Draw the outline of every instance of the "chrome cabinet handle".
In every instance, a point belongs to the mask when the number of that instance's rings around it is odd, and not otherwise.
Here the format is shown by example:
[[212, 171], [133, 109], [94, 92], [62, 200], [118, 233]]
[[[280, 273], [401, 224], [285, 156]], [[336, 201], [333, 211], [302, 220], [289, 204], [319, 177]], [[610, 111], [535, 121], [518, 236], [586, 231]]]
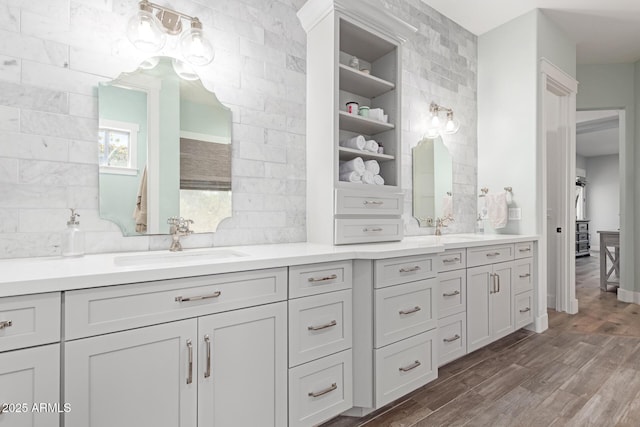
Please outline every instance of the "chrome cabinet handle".
[[421, 310], [421, 307], [419, 306], [415, 306], [414, 308], [407, 310], [403, 310], [399, 311], [399, 314], [402, 315], [406, 315], [411, 314], [417, 312]]
[[499, 293], [501, 289], [500, 276], [500, 275], [496, 273], [496, 275], [495, 275], [497, 279], [497, 292]]
[[453, 337], [449, 338], [444, 338], [443, 341], [447, 343], [453, 342], [461, 338], [461, 336], [457, 334], [456, 333]]
[[519, 275], [520, 278], [526, 278], [531, 276], [531, 274], [529, 273], [525, 273], [527, 274]]
[[530, 307], [526, 307], [525, 309], [520, 309], [519, 312], [521, 313], [525, 313], [530, 311], [531, 310]]
[[206, 369], [204, 375], [205, 379], [206, 378], [210, 377], [211, 373], [211, 341], [209, 335], [205, 335], [204, 338], [205, 343], [206, 347]]
[[376, 228], [365, 228], [364, 227], [363, 232], [378, 232], [383, 231], [383, 228], [378, 227]]
[[192, 342], [189, 338], [186, 342], [186, 343], [188, 350], [188, 376], [186, 382], [187, 384], [191, 384], [193, 380], [193, 347]]
[[494, 252], [492, 253], [487, 253], [486, 256], [489, 257], [501, 255], [500, 254], [499, 252]]
[[460, 295], [461, 292], [458, 290], [453, 291], [455, 292], [447, 293], [442, 293], [443, 297], [448, 297]]
[[531, 251], [531, 248], [527, 247], [528, 248], [521, 248], [520, 247], [519, 252], [527, 252]]
[[10, 327], [13, 325], [12, 320], [7, 320], [5, 321], [0, 321], [0, 330], [5, 328]]
[[333, 383], [333, 384], [325, 389], [318, 392], [309, 392], [308, 395], [310, 397], [318, 397], [331, 392], [337, 389], [338, 388], [337, 383]]
[[366, 200], [362, 203], [365, 205], [383, 205], [384, 203], [383, 201], [367, 200]]
[[216, 291], [216, 292], [206, 295], [191, 297], [185, 297], [179, 296], [175, 297], [175, 301], [178, 302], [183, 302], [194, 301], [210, 299], [217, 298], [221, 295], [221, 291]]
[[490, 294], [492, 294], [496, 292], [496, 288], [495, 283], [496, 285], [495, 278], [495, 274], [491, 273], [489, 275], [491, 279], [491, 285]]
[[332, 327], [337, 325], [337, 321], [335, 320], [333, 320], [328, 323], [323, 325], [317, 326], [308, 326], [308, 330], [311, 331], [315, 331], [324, 329]]
[[400, 367], [399, 370], [403, 372], [407, 372], [416, 368], [420, 366], [422, 364], [417, 359], [414, 363], [406, 367]]
[[460, 260], [459, 256], [454, 258], [450, 258], [444, 259], [441, 261], [444, 263], [459, 262]]
[[336, 274], [332, 274], [332, 275], [324, 277], [318, 278], [314, 278], [312, 277], [308, 278], [308, 282], [319, 282], [337, 279], [337, 275]]
[[401, 273], [410, 272], [414, 272], [422, 269], [421, 268], [421, 267], [416, 265], [416, 266], [408, 268], [402, 268], [398, 271]]

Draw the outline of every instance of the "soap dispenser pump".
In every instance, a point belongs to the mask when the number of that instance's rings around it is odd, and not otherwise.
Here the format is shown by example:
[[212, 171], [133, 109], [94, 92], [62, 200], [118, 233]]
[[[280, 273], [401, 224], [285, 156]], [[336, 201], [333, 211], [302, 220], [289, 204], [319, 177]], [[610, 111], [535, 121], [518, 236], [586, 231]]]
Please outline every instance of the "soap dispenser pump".
[[76, 213], [74, 208], [71, 208], [71, 215], [69, 220], [67, 223], [67, 227], [62, 236], [62, 256], [67, 257], [76, 257], [84, 255], [84, 236], [81, 230], [80, 231], [78, 218], [80, 215]]

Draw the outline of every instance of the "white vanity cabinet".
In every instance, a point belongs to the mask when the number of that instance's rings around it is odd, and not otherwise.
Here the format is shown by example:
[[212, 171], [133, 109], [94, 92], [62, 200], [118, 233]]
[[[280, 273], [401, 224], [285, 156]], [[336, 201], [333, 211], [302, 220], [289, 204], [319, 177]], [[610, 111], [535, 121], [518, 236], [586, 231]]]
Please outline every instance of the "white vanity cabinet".
[[439, 367], [462, 356], [467, 353], [467, 324], [466, 320], [467, 294], [466, 259], [466, 248], [460, 249], [450, 249], [439, 255], [439, 269], [438, 278], [439, 282], [438, 297], [438, 342], [439, 346], [438, 357]]

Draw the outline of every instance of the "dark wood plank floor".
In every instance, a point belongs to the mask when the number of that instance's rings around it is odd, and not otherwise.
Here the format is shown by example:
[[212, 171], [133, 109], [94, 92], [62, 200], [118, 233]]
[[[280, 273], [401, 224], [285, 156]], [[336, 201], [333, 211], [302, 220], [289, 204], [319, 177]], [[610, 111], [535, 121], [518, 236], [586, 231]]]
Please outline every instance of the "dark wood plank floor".
[[322, 427], [366, 427], [497, 426], [640, 426], [640, 306], [619, 302], [615, 292], [600, 292], [599, 287], [599, 259], [595, 256], [577, 259], [576, 295], [579, 301], [579, 314], [573, 316], [549, 310], [549, 329], [541, 334], [520, 330], [488, 346], [440, 368], [438, 379], [398, 401], [363, 419], [339, 417], [326, 423]]

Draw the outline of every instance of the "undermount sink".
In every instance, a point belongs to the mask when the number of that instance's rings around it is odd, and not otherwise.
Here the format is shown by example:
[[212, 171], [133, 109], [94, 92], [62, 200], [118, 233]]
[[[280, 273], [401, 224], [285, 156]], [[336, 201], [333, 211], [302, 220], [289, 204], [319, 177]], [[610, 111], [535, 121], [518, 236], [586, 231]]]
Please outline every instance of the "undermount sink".
[[176, 252], [164, 251], [141, 254], [127, 255], [119, 256], [114, 258], [114, 264], [121, 266], [152, 265], [166, 263], [177, 263], [197, 261], [201, 263], [220, 261], [247, 256], [247, 254], [238, 251], [226, 249], [203, 249], [201, 250], [195, 249], [193, 250], [187, 250], [183, 252]]

